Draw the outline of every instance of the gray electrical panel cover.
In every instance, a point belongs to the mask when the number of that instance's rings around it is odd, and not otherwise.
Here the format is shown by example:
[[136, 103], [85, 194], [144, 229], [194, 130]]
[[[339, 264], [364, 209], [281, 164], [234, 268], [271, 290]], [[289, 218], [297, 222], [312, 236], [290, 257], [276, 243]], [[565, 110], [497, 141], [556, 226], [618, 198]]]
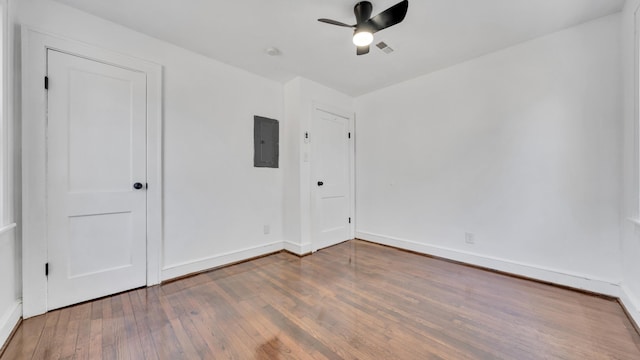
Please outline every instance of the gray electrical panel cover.
[[254, 116], [254, 167], [265, 167], [278, 168], [279, 148], [279, 121], [259, 116]]

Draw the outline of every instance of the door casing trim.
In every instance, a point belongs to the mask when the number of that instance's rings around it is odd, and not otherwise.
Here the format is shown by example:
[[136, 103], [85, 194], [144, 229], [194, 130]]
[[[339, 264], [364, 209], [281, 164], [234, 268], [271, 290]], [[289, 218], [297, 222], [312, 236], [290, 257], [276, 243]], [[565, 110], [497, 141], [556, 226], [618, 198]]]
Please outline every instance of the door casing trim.
[[47, 261], [46, 196], [46, 124], [47, 100], [44, 85], [44, 79], [47, 69], [47, 51], [51, 49], [145, 73], [147, 81], [147, 180], [149, 186], [147, 193], [147, 286], [159, 284], [161, 277], [161, 248], [163, 240], [162, 130], [162, 65], [107, 50], [91, 45], [57, 36], [25, 26], [21, 28], [22, 48], [22, 219], [21, 223], [22, 259], [23, 318], [44, 314], [47, 310], [47, 280], [43, 269]]

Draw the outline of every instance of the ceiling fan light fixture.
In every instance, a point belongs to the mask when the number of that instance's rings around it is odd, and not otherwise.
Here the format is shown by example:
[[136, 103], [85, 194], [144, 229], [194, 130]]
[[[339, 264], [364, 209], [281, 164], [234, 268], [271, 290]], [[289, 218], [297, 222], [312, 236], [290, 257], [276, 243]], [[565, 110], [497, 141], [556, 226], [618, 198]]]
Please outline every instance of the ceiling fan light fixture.
[[353, 43], [357, 46], [366, 46], [371, 44], [373, 40], [373, 35], [370, 31], [362, 30], [364, 31], [359, 31], [354, 34], [353, 39]]
[[408, 8], [409, 0], [403, 0], [371, 18], [372, 6], [371, 2], [365, 0], [357, 3], [354, 7], [354, 13], [356, 20], [356, 24], [352, 25], [338, 21], [325, 18], [319, 18], [318, 21], [324, 23], [336, 26], [345, 27], [354, 29], [353, 38], [353, 43], [357, 46], [356, 55], [364, 55], [369, 53], [370, 45], [373, 41], [373, 34], [402, 22], [406, 15]]

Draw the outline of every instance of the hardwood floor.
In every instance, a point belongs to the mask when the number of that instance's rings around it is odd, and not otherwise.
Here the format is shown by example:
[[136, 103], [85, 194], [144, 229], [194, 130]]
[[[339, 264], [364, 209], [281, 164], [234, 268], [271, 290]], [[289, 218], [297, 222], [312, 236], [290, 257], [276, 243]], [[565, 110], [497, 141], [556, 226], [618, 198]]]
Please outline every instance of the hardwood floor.
[[55, 311], [23, 321], [0, 359], [350, 359], [640, 359], [640, 337], [616, 301], [435, 259], [359, 241], [350, 241], [302, 258], [283, 252], [155, 287], [136, 290]]

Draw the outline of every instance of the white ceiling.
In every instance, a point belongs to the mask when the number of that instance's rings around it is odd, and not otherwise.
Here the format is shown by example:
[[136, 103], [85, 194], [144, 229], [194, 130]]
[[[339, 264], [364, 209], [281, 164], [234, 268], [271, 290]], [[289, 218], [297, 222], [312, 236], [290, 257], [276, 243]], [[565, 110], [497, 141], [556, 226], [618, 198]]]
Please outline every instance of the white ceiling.
[[[111, 0], [55, 0], [218, 60], [280, 82], [285, 82], [297, 76], [308, 78], [350, 95], [356, 96], [531, 39], [621, 10], [625, 0], [410, 0], [408, 13], [404, 22], [375, 34], [374, 43], [384, 41], [395, 50], [392, 54], [385, 54], [373, 46], [370, 54], [357, 57], [351, 39], [351, 29], [316, 22], [317, 18], [325, 17], [351, 24], [355, 22], [353, 12], [355, 0]], [[374, 15], [395, 4], [401, 0], [373, 0]], [[281, 56], [271, 57], [264, 52], [265, 48], [273, 46], [281, 50]]]

